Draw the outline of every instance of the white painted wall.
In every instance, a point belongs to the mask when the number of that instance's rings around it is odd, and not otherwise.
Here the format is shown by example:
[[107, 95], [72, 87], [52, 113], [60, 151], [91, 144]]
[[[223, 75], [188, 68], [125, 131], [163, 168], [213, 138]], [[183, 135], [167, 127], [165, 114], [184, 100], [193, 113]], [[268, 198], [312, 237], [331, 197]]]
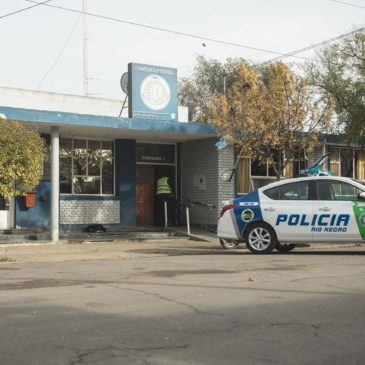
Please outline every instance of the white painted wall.
[[[106, 99], [93, 97], [88, 97], [75, 95], [61, 94], [31, 90], [19, 89], [14, 88], [0, 87], [0, 105], [4, 106], [29, 109], [55, 111], [94, 115], [118, 117], [124, 101], [124, 95], [121, 91], [121, 100]], [[179, 122], [188, 122], [188, 107], [178, 106]], [[125, 108], [121, 117], [128, 117], [128, 108]]]

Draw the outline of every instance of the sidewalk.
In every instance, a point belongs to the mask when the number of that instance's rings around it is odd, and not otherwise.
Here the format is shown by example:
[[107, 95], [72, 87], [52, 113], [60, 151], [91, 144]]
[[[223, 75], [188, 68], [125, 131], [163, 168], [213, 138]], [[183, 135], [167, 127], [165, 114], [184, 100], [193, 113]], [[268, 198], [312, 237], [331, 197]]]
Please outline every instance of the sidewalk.
[[10, 263], [33, 262], [52, 262], [75, 261], [87, 260], [126, 259], [155, 256], [166, 256], [188, 254], [203, 254], [209, 252], [222, 251], [217, 238], [215, 234], [198, 229], [193, 229], [192, 236], [199, 240], [190, 239], [186, 236], [179, 239], [155, 241], [155, 240], [140, 242], [136, 241], [116, 240], [112, 242], [108, 241], [92, 242], [60, 241], [57, 243], [50, 242], [38, 243], [22, 243], [0, 244], [0, 265]]
[[[215, 234], [201, 229], [193, 228], [190, 235], [195, 239], [190, 239], [186, 237], [171, 240], [129, 241], [123, 240], [91, 242], [61, 241], [57, 243], [48, 242], [40, 243], [0, 244], [0, 270], [6, 266], [18, 263], [56, 262], [75, 261], [102, 260], [118, 260], [135, 259], [155, 257], [163, 257], [187, 255], [238, 255], [249, 252], [244, 245], [240, 245], [237, 249], [229, 250], [222, 249]], [[297, 248], [292, 252], [303, 251], [312, 251], [316, 253], [327, 251], [346, 250], [353, 250], [364, 248], [365, 244], [327, 244], [315, 245], [309, 247]]]

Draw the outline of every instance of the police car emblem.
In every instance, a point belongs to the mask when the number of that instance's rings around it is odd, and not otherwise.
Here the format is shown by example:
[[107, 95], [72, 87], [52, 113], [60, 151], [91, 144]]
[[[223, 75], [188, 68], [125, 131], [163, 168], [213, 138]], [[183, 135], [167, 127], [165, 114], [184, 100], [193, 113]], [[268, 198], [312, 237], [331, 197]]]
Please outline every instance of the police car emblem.
[[363, 226], [365, 226], [365, 213], [364, 213], [360, 215], [359, 220], [360, 224]]
[[247, 223], [251, 221], [254, 217], [254, 212], [250, 209], [246, 209], [242, 211], [241, 216], [242, 220]]

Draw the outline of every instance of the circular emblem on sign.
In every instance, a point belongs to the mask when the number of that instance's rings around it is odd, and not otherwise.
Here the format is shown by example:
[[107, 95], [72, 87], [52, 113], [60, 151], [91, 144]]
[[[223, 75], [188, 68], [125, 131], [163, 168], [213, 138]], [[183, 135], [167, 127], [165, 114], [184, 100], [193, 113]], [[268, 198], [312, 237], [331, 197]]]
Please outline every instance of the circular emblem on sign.
[[151, 109], [156, 110], [161, 110], [167, 106], [171, 98], [171, 93], [170, 88], [167, 82], [161, 77], [157, 75], [148, 75], [143, 81], [140, 88], [140, 94], [143, 101], [146, 106]]
[[364, 213], [360, 215], [359, 220], [360, 224], [363, 226], [365, 226], [365, 213]]
[[250, 209], [246, 209], [242, 211], [241, 216], [242, 220], [247, 223], [248, 222], [252, 221], [252, 220], [254, 217], [254, 212]]

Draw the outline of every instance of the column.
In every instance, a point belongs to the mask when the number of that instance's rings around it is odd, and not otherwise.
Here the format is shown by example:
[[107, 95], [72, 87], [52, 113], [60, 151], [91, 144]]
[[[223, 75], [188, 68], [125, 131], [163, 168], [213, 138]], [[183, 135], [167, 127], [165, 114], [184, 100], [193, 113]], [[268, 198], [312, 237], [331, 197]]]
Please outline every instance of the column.
[[52, 241], [59, 241], [59, 127], [51, 127], [51, 237]]
[[118, 139], [115, 142], [115, 149], [116, 157], [115, 155], [116, 171], [116, 195], [119, 196], [120, 202], [120, 226], [132, 227], [136, 226], [136, 140]]

